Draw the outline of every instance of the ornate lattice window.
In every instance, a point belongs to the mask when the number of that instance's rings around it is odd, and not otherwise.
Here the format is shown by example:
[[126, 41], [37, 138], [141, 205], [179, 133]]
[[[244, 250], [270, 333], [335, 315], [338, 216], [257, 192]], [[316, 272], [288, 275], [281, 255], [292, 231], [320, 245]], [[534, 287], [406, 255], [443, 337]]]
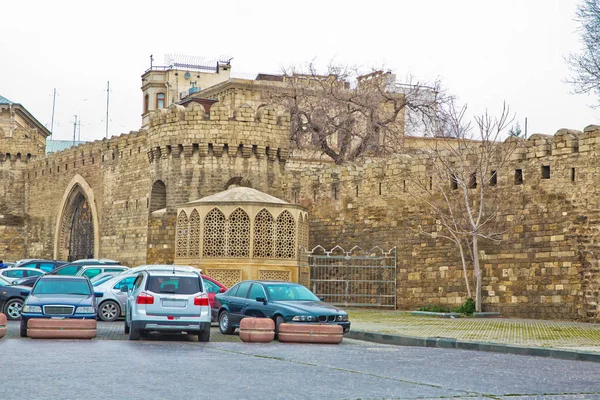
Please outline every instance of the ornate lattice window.
[[263, 208], [256, 216], [254, 222], [254, 229], [253, 256], [260, 258], [274, 258], [274, 219], [270, 212]]
[[228, 249], [229, 257], [249, 257], [250, 251], [250, 219], [247, 213], [239, 207], [230, 214], [228, 224]]
[[275, 258], [294, 259], [296, 252], [296, 226], [295, 221], [290, 212], [286, 210], [281, 213], [277, 219], [276, 228], [276, 239]]
[[242, 270], [238, 269], [207, 269], [206, 272], [207, 275], [220, 282], [227, 287], [231, 287], [238, 283], [238, 282], [242, 281]]
[[195, 258], [199, 257], [200, 237], [200, 215], [195, 208], [190, 215], [189, 222], [189, 244], [188, 251], [189, 257]]
[[298, 221], [299, 229], [298, 227], [299, 235], [299, 247], [300, 255], [302, 259], [306, 259], [308, 256], [308, 250], [309, 252], [308, 245], [309, 245], [308, 240], [308, 219], [306, 214], [301, 214], [299, 218], [299, 223]]
[[179, 215], [177, 220], [176, 241], [176, 257], [188, 257], [188, 239], [189, 235], [188, 226], [188, 219], [187, 215], [185, 211], [181, 211]]
[[284, 271], [264, 270], [259, 270], [259, 280], [283, 281], [292, 282], [292, 271]]
[[224, 214], [217, 208], [213, 208], [206, 216], [204, 222], [203, 252], [203, 256], [208, 257], [225, 257], [226, 253], [226, 220]]

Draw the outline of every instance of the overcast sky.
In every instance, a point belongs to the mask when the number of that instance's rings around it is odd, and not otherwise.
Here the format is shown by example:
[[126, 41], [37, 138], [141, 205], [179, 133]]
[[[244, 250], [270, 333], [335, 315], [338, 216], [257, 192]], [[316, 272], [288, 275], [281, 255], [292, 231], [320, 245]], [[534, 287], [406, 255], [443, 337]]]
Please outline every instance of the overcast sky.
[[303, 1], [123, 1], [64, 1], [32, 0], [3, 2], [0, 42], [0, 95], [25, 106], [41, 123], [50, 127], [53, 89], [57, 89], [54, 129], [56, 139], [72, 139], [74, 114], [81, 114], [81, 140], [104, 138], [106, 115], [106, 84], [110, 81], [109, 135], [114, 135], [140, 129], [142, 108], [141, 75], [149, 66], [149, 56], [154, 53], [155, 65], [162, 64], [164, 54], [171, 53], [217, 58], [221, 55], [231, 55], [233, 73], [279, 72], [284, 66], [305, 64], [313, 58], [324, 67], [332, 58], [341, 63], [362, 65], [366, 68], [384, 65], [401, 77], [411, 74], [424, 81], [440, 78], [447, 89], [468, 104], [471, 111], [499, 112], [505, 100], [522, 123], [528, 117], [529, 133], [553, 133], [562, 128], [582, 129], [589, 124], [600, 124], [600, 111], [589, 108], [596, 98], [569, 94], [570, 87], [562, 81], [569, 75], [563, 57], [581, 48], [574, 16], [577, 0], [485, 0]]

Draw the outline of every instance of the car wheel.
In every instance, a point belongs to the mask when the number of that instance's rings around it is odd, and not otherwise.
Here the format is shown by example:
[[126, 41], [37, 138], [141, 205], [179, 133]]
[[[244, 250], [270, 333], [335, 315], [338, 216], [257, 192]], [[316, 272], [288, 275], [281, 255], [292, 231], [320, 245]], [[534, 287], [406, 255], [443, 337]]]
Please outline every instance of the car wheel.
[[111, 322], [116, 320], [120, 315], [121, 311], [119, 305], [115, 302], [111, 300], [107, 300], [100, 305], [99, 309], [98, 316], [102, 321]]
[[21, 319], [20, 326], [20, 337], [27, 337], [27, 320], [25, 319]]
[[129, 340], [139, 340], [141, 335], [141, 334], [140, 330], [136, 329], [132, 326], [129, 329]]
[[203, 331], [201, 331], [198, 336], [199, 343], [200, 342], [209, 342], [210, 338], [210, 328]]
[[21, 311], [23, 304], [23, 300], [19, 299], [13, 299], [6, 303], [4, 312], [9, 320], [17, 320], [21, 318]]
[[275, 319], [275, 334], [276, 338], [279, 332], [279, 327], [283, 322], [284, 324], [285, 320], [282, 316], [278, 315]]
[[219, 314], [219, 329], [222, 334], [233, 334], [235, 330], [235, 328], [231, 326], [230, 319], [230, 314], [225, 310]]

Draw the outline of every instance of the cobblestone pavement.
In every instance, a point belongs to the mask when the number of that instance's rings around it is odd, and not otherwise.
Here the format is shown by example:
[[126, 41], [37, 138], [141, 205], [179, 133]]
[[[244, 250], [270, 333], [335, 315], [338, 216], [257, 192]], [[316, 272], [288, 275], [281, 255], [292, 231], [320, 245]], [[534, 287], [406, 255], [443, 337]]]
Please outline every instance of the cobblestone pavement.
[[[3, 385], [0, 394], [1, 400], [28, 399], [84, 399], [88, 400], [123, 399], [299, 399], [314, 400], [333, 399], [459, 399], [527, 400], [540, 399], [557, 400], [600, 399], [600, 364], [490, 353], [416, 347], [392, 346], [345, 340], [343, 345], [314, 345], [306, 344], [221, 342], [201, 343], [163, 340], [157, 341], [93, 340], [89, 341], [1, 339], [0, 344], [1, 366], [27, 370], [27, 373], [10, 374], [10, 384]], [[35, 376], [35, 385], [31, 384], [31, 376]]]
[[455, 338], [460, 340], [493, 342], [525, 346], [548, 347], [600, 352], [600, 324], [592, 324], [572, 322], [499, 318], [459, 318], [453, 319], [410, 315], [408, 312], [381, 310], [347, 309], [352, 323], [352, 329], [418, 337], [442, 337]]

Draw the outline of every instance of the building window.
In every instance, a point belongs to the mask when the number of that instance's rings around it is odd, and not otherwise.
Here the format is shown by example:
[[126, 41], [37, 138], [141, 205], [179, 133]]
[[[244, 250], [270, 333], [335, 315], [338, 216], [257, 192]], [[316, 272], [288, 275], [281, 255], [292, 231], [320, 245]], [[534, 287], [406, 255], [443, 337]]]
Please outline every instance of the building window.
[[470, 189], [474, 189], [477, 188], [477, 176], [476, 172], [473, 172], [470, 177], [469, 186]]
[[497, 184], [497, 171], [492, 171], [491, 173], [490, 182], [490, 186], [496, 186]]
[[571, 173], [570, 178], [572, 182], [575, 182], [575, 168], [573, 168], [575, 167], [571, 168]]
[[451, 189], [453, 190], [457, 190], [458, 188], [458, 176], [456, 174], [452, 174], [451, 181]]
[[522, 185], [523, 183], [523, 174], [522, 169], [516, 169], [515, 172], [515, 185]]
[[158, 93], [156, 96], [156, 100], [157, 108], [165, 108], [165, 94], [163, 93]]
[[149, 96], [147, 93], [144, 97], [144, 113], [147, 113], [149, 109]]
[[550, 179], [550, 167], [549, 165], [547, 166], [542, 166], [541, 168], [542, 179]]

